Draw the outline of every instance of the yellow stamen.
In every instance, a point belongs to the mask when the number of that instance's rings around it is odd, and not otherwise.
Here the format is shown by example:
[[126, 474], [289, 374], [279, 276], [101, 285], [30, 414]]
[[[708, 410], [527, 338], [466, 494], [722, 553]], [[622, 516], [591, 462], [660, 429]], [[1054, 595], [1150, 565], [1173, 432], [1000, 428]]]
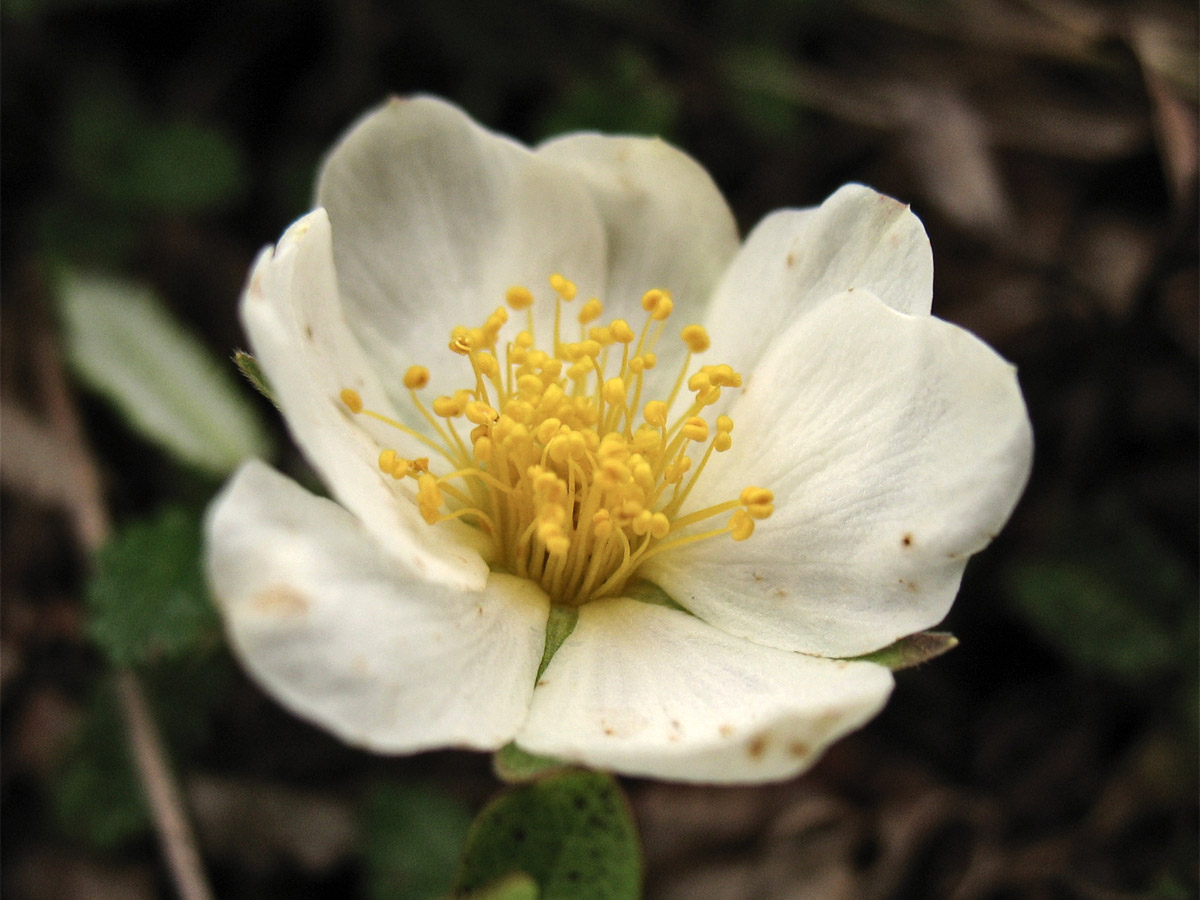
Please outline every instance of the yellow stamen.
[[[501, 338], [509, 318], [506, 307], [497, 307], [479, 327], [455, 326], [447, 344], [452, 353], [466, 357], [475, 386], [435, 398], [427, 409], [416, 392], [431, 383], [428, 368], [410, 366], [403, 382], [437, 440], [420, 435], [400, 423], [366, 409], [358, 392], [347, 387], [340, 399], [352, 413], [368, 415], [420, 438], [444, 460], [432, 472], [429, 458], [405, 460], [393, 449], [380, 450], [379, 471], [396, 479], [414, 478], [419, 512], [430, 525], [460, 518], [495, 541], [495, 558], [506, 570], [538, 582], [557, 603], [579, 604], [620, 591], [643, 562], [666, 550], [720, 537], [742, 542], [775, 510], [772, 491], [751, 485], [734, 498], [703, 509], [685, 510], [685, 504], [712, 454], [730, 449], [733, 422], [727, 415], [705, 416], [705, 411], [727, 390], [741, 385], [741, 376], [728, 365], [707, 365], [689, 372], [691, 355], [709, 350], [711, 340], [702, 325], [687, 325], [680, 335], [689, 352], [669, 394], [642, 403], [642, 394], [655, 386], [646, 376], [659, 362], [653, 349], [673, 311], [673, 299], [665, 289], [650, 289], [640, 299], [645, 318], [639, 331], [622, 318], [597, 326], [605, 305], [590, 297], [578, 312], [579, 339], [564, 341], [560, 333], [562, 306], [577, 296], [577, 286], [558, 272], [549, 278], [556, 313], [551, 341], [539, 344], [533, 333], [533, 293], [514, 285], [504, 294], [508, 310], [526, 311], [526, 327], [510, 339]], [[695, 397], [669, 426], [668, 413], [685, 383]], [[696, 465], [686, 451], [696, 445], [704, 447]], [[720, 528], [713, 520], [729, 516]], [[460, 432], [455, 419], [468, 422]]]

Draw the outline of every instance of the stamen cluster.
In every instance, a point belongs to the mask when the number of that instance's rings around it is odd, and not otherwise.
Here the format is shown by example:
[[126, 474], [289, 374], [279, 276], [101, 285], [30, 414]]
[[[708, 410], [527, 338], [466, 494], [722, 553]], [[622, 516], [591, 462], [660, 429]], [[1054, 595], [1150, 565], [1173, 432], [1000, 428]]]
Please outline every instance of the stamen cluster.
[[[403, 378], [415, 405], [437, 435], [435, 440], [365, 408], [353, 389], [341, 393], [351, 412], [369, 415], [408, 432], [450, 460], [456, 471], [438, 475], [430, 471], [428, 458], [405, 459], [389, 448], [379, 454], [379, 469], [395, 479], [414, 478], [420, 512], [429, 524], [462, 517], [474, 522], [496, 542], [499, 559], [510, 572], [537, 581], [555, 601], [575, 605], [619, 591], [642, 562], [665, 549], [725, 534], [740, 542], [752, 536], [756, 521], [772, 515], [773, 494], [767, 489], [749, 486], [736, 499], [681, 516], [680, 511], [712, 454], [730, 449], [733, 421], [726, 414], [707, 420], [703, 411], [717, 403], [724, 389], [740, 387], [742, 376], [726, 365], [704, 365], [688, 376], [692, 356], [710, 348], [704, 327], [690, 323], [680, 334], [689, 351], [668, 397], [643, 403], [644, 374], [657, 366], [656, 346], [674, 307], [667, 290], [648, 290], [640, 302], [647, 315], [639, 335], [623, 318], [600, 324], [604, 305], [595, 297], [584, 302], [577, 314], [579, 340], [562, 340], [563, 309], [577, 297], [576, 285], [558, 273], [548, 279], [555, 295], [554, 335], [549, 351], [538, 348], [532, 316], [533, 294], [525, 287], [511, 287], [501, 305], [478, 328], [454, 327], [448, 349], [469, 361], [475, 387], [435, 398], [427, 407], [417, 393], [429, 383], [429, 370], [413, 365]], [[526, 328], [504, 343], [500, 342], [510, 311], [526, 314]], [[685, 382], [694, 402], [668, 423], [668, 416]], [[724, 526], [698, 531], [688, 528], [732, 511]]]

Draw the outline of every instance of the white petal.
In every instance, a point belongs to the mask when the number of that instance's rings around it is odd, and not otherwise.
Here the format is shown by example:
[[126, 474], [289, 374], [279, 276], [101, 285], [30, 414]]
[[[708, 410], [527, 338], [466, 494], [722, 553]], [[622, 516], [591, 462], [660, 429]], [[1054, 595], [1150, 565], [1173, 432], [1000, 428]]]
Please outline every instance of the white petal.
[[255, 266], [242, 299], [241, 314], [253, 349], [266, 374], [295, 439], [335, 497], [357, 515], [385, 549], [426, 577], [467, 588], [479, 589], [487, 578], [487, 566], [479, 552], [482, 545], [478, 532], [454, 521], [431, 527], [423, 521], [405, 488], [378, 470], [377, 461], [381, 448], [398, 448], [404, 456], [431, 455], [429, 450], [398, 430], [350, 413], [339, 398], [343, 387], [358, 390], [368, 408], [395, 416], [386, 394], [346, 324], [338, 296], [330, 247], [330, 226], [323, 210], [316, 210], [289, 228], [273, 252], [264, 251]]
[[623, 599], [592, 602], [581, 608], [577, 626], [554, 657], [538, 684], [529, 716], [516, 741], [527, 750], [633, 775], [713, 783], [760, 782], [788, 778], [811, 766], [829, 743], [864, 724], [882, 708], [893, 686], [890, 671], [875, 664], [822, 659], [761, 646], [724, 633], [683, 612]]
[[[738, 249], [737, 225], [722, 195], [705, 170], [688, 155], [658, 139], [582, 133], [557, 138], [538, 147], [537, 155], [553, 160], [579, 174], [593, 195], [607, 231], [610, 262], [605, 316], [644, 318], [638, 301], [651, 288], [668, 288], [676, 302], [676, 321], [686, 317], [688, 322], [697, 320], [722, 273]], [[677, 332], [668, 336], [677, 344]]]
[[750, 368], [772, 339], [826, 298], [853, 289], [870, 291], [896, 310], [913, 314], [929, 314], [933, 276], [932, 254], [925, 230], [906, 205], [860, 185], [847, 185], [837, 191], [819, 207], [800, 210], [782, 210], [768, 216], [752, 231], [718, 287], [706, 323], [714, 339], [713, 356], [742, 372]]
[[548, 599], [531, 582], [494, 574], [482, 592], [461, 591], [426, 582], [383, 554], [350, 514], [330, 501], [316, 497], [257, 461], [244, 466], [215, 502], [207, 523], [209, 577], [235, 652], [259, 683], [291, 711], [332, 731], [345, 740], [377, 751], [403, 753], [449, 745], [491, 750], [507, 742], [524, 719], [543, 648]]
[[333, 222], [334, 258], [348, 319], [395, 397], [407, 396], [400, 379], [410, 364], [427, 365], [432, 373], [429, 396], [473, 386], [471, 367], [445, 349], [453, 325], [477, 326], [504, 300], [507, 288], [521, 283], [534, 292], [542, 343], [546, 343], [554, 305], [546, 279], [556, 271], [577, 282], [581, 294], [603, 293], [607, 251], [603, 228], [589, 194], [572, 174], [512, 141], [481, 128], [456, 107], [431, 98], [395, 99], [357, 123], [333, 150], [320, 175], [317, 198]]
[[714, 457], [689, 504], [699, 508], [738, 496], [751, 483], [774, 491], [775, 511], [747, 541], [707, 540], [649, 560], [641, 573], [663, 587], [676, 601], [723, 630], [774, 646], [831, 656], [858, 656], [941, 621], [953, 601], [967, 558], [987, 544], [1006, 521], [1027, 480], [1032, 454], [1032, 433], [1013, 368], [971, 334], [938, 319], [900, 314], [872, 296], [857, 292], [830, 299], [788, 329], [756, 369], [743, 395], [732, 406], [734, 449]]

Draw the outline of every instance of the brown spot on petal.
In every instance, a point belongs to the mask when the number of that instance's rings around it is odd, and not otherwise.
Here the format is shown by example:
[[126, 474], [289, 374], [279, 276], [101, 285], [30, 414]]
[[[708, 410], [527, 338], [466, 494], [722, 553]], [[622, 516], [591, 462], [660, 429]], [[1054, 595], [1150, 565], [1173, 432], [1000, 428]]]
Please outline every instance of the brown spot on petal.
[[255, 595], [252, 599], [252, 604], [256, 610], [264, 613], [285, 616], [295, 616], [302, 615], [308, 611], [309, 605], [307, 598], [294, 588], [284, 584], [280, 584], [269, 587]]
[[718, 728], [719, 734], [723, 737], [728, 737], [733, 734], [735, 730], [733, 726], [728, 724], [723, 724]]
[[786, 257], [786, 266], [789, 268], [793, 267], [795, 263], [795, 257], [793, 253], [789, 252]]
[[778, 588], [773, 591], [773, 593], [776, 598], [783, 599], [787, 597], [788, 595], [787, 591], [781, 588]]
[[904, 534], [901, 540], [902, 547], [908, 548], [912, 547], [914, 543], [914, 538], [911, 532]]
[[764, 755], [767, 745], [767, 737], [760, 735], [751, 740], [747, 747], [747, 753], [753, 759], [759, 759]]
[[812, 748], [806, 743], [799, 741], [789, 743], [787, 750], [790, 755], [797, 758], [803, 758], [808, 756], [811, 752]]

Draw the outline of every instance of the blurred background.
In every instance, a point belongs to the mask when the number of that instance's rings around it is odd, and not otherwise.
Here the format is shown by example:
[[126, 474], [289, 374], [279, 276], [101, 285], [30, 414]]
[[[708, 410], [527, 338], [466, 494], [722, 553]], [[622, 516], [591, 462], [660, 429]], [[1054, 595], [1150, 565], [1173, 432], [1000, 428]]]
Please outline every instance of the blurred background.
[[[797, 781], [761, 789], [706, 789], [626, 781], [645, 842], [647, 898], [1052, 900], [1197, 897], [1197, 570], [1198, 524], [1197, 11], [1194, 3], [1054, 0], [556, 0], [539, 3], [108, 0], [0, 0], [2, 153], [0, 368], [3, 378], [3, 476], [0, 659], [3, 741], [1, 885], [5, 897], [147, 899], [174, 896], [130, 765], [112, 672], [130, 665], [145, 685], [195, 820], [212, 886], [221, 898], [435, 898], [444, 889], [468, 820], [497, 786], [485, 756], [450, 752], [390, 760], [359, 753], [287, 715], [253, 687], [226, 654], [196, 566], [198, 517], [229, 466], [212, 447], [259, 449], [291, 472], [302, 468], [272, 408], [235, 376], [236, 302], [253, 255], [307, 208], [320, 155], [354, 118], [392, 93], [431, 92], [453, 99], [484, 124], [530, 142], [573, 128], [663, 135], [706, 165], [746, 230], [772, 208], [814, 205], [845, 181], [861, 181], [911, 204], [930, 232], [936, 262], [935, 314], [971, 329], [1018, 366], [1038, 440], [1033, 479], [1007, 530], [972, 564], [947, 625], [962, 645], [940, 660], [901, 674], [889, 709]], [[205, 397], [211, 371], [216, 436], [183, 450], [119, 403], [105, 362], [159, 343], [177, 388]], [[92, 550], [110, 526], [118, 537], [90, 578]], [[102, 496], [106, 522], [81, 498]]]

